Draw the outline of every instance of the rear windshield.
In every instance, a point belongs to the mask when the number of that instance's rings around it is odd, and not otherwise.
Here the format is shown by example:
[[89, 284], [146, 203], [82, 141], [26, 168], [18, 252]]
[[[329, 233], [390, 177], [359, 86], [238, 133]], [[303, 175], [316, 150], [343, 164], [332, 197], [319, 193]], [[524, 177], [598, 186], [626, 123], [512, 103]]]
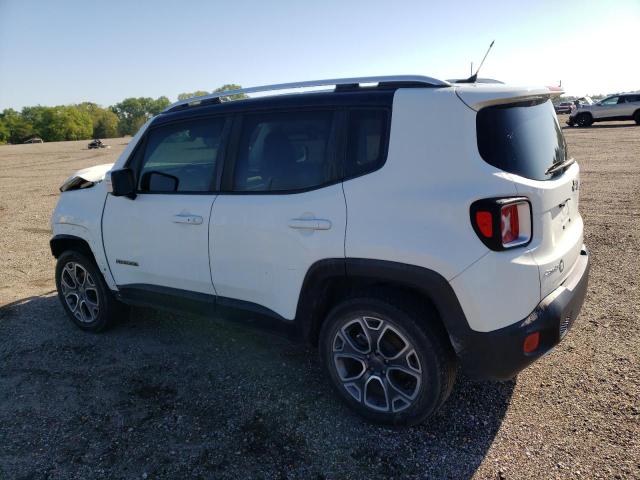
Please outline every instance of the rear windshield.
[[477, 138], [480, 155], [489, 164], [504, 171], [535, 180], [547, 180], [560, 173], [544, 174], [554, 164], [563, 162], [566, 158], [566, 144], [551, 101], [524, 102], [483, 108], [477, 113]]

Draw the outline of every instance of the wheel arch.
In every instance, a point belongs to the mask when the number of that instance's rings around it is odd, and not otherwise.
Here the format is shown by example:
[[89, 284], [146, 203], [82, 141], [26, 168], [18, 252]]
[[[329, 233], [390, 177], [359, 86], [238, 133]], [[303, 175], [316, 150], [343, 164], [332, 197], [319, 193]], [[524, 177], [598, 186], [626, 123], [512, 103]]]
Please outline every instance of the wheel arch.
[[313, 344], [317, 343], [322, 323], [332, 307], [341, 301], [361, 293], [387, 291], [395, 296], [400, 296], [408, 301], [430, 308], [435, 312], [440, 325], [446, 333], [453, 348], [458, 351], [462, 346], [460, 341], [469, 327], [464, 313], [455, 293], [447, 280], [435, 271], [425, 268], [401, 263], [381, 260], [348, 258], [342, 259], [321, 260], [312, 266], [305, 277], [298, 304], [296, 319], [302, 338]]
[[92, 246], [92, 242], [89, 237], [85, 238], [74, 233], [84, 233], [82, 229], [77, 228], [76, 230], [66, 233], [55, 233], [49, 242], [52, 255], [57, 259], [61, 254], [68, 250], [75, 250], [87, 256], [94, 261], [108, 286], [113, 291], [117, 291], [117, 287], [109, 269], [106, 259], [101, 252], [96, 252]]
[[50, 243], [51, 254], [57, 259], [63, 253], [68, 250], [75, 250], [88, 256], [95, 262], [97, 261], [88, 242], [84, 239], [73, 235], [63, 234], [58, 234], [51, 238]]

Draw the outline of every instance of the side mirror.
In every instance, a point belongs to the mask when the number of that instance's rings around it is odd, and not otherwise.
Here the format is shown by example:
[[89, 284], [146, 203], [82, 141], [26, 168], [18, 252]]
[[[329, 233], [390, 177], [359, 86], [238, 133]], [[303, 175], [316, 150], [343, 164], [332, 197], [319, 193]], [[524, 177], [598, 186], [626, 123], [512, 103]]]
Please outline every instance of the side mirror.
[[124, 168], [122, 169], [111, 171], [111, 182], [112, 188], [111, 193], [115, 196], [125, 196], [132, 199], [136, 198], [136, 184], [133, 170], [130, 168]]

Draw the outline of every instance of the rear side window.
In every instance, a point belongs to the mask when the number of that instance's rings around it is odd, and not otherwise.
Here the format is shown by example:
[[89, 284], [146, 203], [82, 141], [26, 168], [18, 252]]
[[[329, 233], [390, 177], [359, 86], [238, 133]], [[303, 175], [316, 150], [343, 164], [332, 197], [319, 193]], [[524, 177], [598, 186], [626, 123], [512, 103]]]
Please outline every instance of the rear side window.
[[234, 191], [262, 192], [269, 191], [292, 191], [308, 189], [323, 185], [336, 176], [334, 158], [331, 145], [333, 117], [333, 111], [312, 111], [283, 112], [246, 115], [243, 119], [241, 132], [234, 172]]
[[378, 169], [385, 162], [388, 133], [388, 111], [382, 109], [350, 110], [348, 120], [348, 135], [347, 154], [345, 166], [345, 177], [351, 177], [363, 174]]
[[552, 178], [554, 174], [545, 174], [546, 170], [552, 165], [566, 161], [566, 144], [551, 101], [541, 102], [526, 102], [482, 108], [476, 118], [478, 150], [481, 156], [489, 164], [504, 171], [535, 180], [544, 180]]
[[148, 135], [138, 177], [138, 191], [153, 193], [182, 192], [206, 192], [212, 190], [221, 143], [225, 120], [220, 118], [176, 123], [155, 128]]

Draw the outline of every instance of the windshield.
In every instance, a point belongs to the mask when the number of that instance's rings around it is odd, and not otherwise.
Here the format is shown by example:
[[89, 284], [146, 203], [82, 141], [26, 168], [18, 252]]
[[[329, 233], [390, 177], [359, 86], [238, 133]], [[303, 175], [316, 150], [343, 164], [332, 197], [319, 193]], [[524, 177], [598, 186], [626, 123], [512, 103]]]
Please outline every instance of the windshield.
[[551, 101], [532, 101], [488, 107], [479, 111], [477, 115], [477, 138], [479, 153], [486, 162], [504, 171], [535, 180], [547, 180], [560, 173], [550, 174], [545, 173], [552, 165], [566, 161], [566, 144]]

